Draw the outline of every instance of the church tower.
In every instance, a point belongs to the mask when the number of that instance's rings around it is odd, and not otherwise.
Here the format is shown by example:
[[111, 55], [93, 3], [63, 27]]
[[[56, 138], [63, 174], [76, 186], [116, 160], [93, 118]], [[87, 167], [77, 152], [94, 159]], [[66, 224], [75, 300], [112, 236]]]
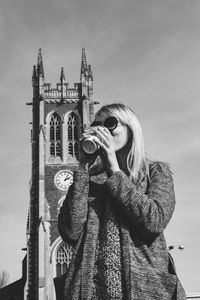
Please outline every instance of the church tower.
[[61, 68], [60, 79], [55, 88], [51, 87], [51, 83], [46, 83], [41, 48], [38, 54], [37, 64], [33, 68], [32, 82], [33, 90], [33, 101], [28, 104], [32, 105], [33, 118], [32, 125], [32, 178], [30, 186], [30, 206], [27, 230], [27, 272], [28, 276], [25, 291], [25, 299], [33, 300], [56, 300], [55, 295], [53, 279], [63, 273], [67, 270], [72, 253], [70, 246], [62, 242], [57, 229], [57, 218], [60, 206], [65, 198], [67, 191], [73, 180], [73, 171], [79, 166], [79, 153], [80, 145], [79, 140], [84, 128], [90, 124], [94, 113], [94, 106], [97, 102], [93, 102], [93, 76], [91, 67], [87, 62], [85, 49], [82, 49], [82, 53], [80, 73], [80, 82], [74, 83], [74, 87], [69, 87], [63, 67]]

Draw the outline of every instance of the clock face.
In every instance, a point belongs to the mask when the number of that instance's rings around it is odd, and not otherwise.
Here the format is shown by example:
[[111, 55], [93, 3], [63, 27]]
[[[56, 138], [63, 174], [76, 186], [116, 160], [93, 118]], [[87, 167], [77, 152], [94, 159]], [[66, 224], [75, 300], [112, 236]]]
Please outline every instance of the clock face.
[[62, 170], [60, 171], [55, 175], [54, 182], [57, 188], [63, 191], [67, 191], [69, 187], [73, 182], [73, 175], [71, 171], [67, 170]]

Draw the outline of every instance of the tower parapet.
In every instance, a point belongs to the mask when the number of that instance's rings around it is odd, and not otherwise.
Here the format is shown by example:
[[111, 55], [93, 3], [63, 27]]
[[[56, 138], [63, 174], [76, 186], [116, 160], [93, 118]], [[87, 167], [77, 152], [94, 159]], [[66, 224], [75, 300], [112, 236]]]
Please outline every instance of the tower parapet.
[[45, 83], [44, 86], [44, 101], [48, 103], [58, 103], [62, 101], [62, 102], [67, 103], [74, 102], [78, 102], [80, 99], [82, 95], [81, 94], [81, 84], [79, 83], [74, 83], [74, 87], [72, 88], [69, 87], [69, 83], [68, 83], [61, 82], [56, 84], [56, 88], [52, 88], [50, 83]]

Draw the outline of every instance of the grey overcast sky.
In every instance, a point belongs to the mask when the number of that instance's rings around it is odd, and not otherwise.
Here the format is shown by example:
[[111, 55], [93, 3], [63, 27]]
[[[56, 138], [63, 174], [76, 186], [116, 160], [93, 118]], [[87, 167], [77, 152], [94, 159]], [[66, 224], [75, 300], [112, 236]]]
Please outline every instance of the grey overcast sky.
[[[169, 162], [174, 175], [177, 203], [175, 212], [166, 232], [168, 244], [173, 244], [177, 247], [172, 251], [180, 278], [187, 292], [200, 292], [199, 279], [200, 255], [200, 226], [199, 171], [200, 159], [199, 155], [200, 77], [200, 0], [194, 0], [81, 0], [0, 0], [0, 106], [1, 112], [0, 125], [1, 161], [0, 184], [1, 191], [0, 206], [0, 269], [5, 269], [9, 272], [11, 281], [19, 279], [21, 275], [21, 261], [24, 255], [20, 248], [25, 247], [25, 233], [29, 196], [29, 181], [31, 169], [30, 135], [31, 109], [24, 104], [32, 100], [31, 74], [32, 67], [36, 62], [38, 49], [42, 47], [46, 83], [50, 82], [55, 86], [59, 80], [61, 66], [65, 68], [66, 80], [72, 85], [79, 80], [81, 52], [82, 47], [86, 48], [88, 62], [91, 63], [94, 75], [94, 97], [103, 104], [120, 101], [131, 106], [135, 111], [143, 126], [147, 153], [152, 158]], [[183, 252], [176, 249], [181, 242], [185, 248]]]

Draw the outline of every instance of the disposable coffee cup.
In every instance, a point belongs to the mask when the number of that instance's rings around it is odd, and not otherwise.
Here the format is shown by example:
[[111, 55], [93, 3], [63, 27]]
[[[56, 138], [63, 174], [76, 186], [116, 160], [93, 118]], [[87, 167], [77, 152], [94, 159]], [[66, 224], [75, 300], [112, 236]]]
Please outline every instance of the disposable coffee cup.
[[99, 149], [99, 145], [95, 142], [94, 137], [95, 136], [91, 136], [88, 138], [84, 139], [82, 143], [82, 147], [85, 152], [89, 154], [93, 154], [94, 153]]

